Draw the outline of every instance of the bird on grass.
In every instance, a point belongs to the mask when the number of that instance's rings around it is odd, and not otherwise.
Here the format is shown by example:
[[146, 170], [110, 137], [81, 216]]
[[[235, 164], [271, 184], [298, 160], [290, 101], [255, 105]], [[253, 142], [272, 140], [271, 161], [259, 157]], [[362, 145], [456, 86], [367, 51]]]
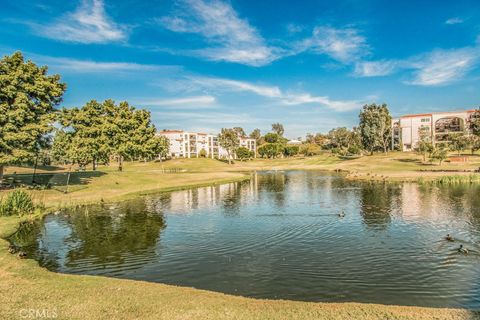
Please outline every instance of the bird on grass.
[[19, 251], [18, 256], [18, 257], [22, 259], [27, 257], [27, 253], [23, 251]]

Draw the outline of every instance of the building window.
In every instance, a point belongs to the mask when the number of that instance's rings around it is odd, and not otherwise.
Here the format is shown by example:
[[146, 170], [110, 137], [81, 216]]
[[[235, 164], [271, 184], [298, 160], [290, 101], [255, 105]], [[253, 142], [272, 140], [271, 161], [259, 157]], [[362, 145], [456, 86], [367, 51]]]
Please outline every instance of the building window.
[[421, 122], [430, 122], [430, 118], [423, 118], [422, 117]]

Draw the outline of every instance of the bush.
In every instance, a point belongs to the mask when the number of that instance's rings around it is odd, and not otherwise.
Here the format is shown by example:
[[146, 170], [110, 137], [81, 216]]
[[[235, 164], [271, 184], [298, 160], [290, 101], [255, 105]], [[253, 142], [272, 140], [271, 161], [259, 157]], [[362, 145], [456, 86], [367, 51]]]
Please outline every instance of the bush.
[[308, 144], [303, 144], [300, 149], [300, 153], [306, 156], [312, 156], [320, 154], [320, 148], [319, 146], [315, 144], [307, 143]]
[[284, 156], [288, 157], [297, 155], [299, 152], [299, 146], [295, 145], [286, 145], [283, 152]]
[[34, 205], [30, 194], [22, 190], [17, 189], [7, 195], [5, 199], [0, 199], [0, 216], [7, 216], [29, 214], [33, 213], [34, 209]]
[[248, 148], [244, 147], [238, 147], [236, 151], [236, 155], [238, 159], [243, 160], [249, 159], [254, 157], [254, 152], [249, 150]]
[[348, 151], [347, 149], [348, 154], [353, 155], [357, 155], [361, 154], [361, 148], [357, 145], [351, 145], [348, 149]]
[[282, 153], [283, 149], [283, 145], [279, 143], [266, 143], [258, 147], [257, 151], [259, 155], [263, 158], [263, 157], [270, 158], [275, 158], [280, 154]]
[[207, 153], [205, 149], [201, 149], [199, 153], [199, 156], [203, 158], [206, 158], [207, 157]]

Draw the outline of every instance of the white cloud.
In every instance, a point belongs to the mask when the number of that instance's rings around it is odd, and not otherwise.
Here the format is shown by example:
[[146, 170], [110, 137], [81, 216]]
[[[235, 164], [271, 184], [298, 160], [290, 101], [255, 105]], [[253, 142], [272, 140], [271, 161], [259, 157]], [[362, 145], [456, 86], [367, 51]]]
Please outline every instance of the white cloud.
[[107, 15], [104, 8], [104, 4], [102, 0], [83, 0], [82, 3], [75, 12], [69, 13], [50, 24], [46, 25], [32, 25], [38, 33], [46, 37], [62, 41], [81, 43], [105, 43], [125, 40], [127, 37], [127, 31], [126, 27], [117, 24], [111, 19]]
[[458, 17], [454, 17], [447, 19], [445, 22], [445, 24], [449, 25], [460, 24], [464, 22], [464, 20]]
[[197, 77], [190, 77], [189, 79], [200, 87], [223, 91], [245, 91], [252, 92], [258, 95], [271, 98], [281, 98], [282, 94], [281, 90], [275, 86], [271, 86], [257, 85], [246, 82], [234, 80], [219, 78]]
[[297, 46], [297, 51], [310, 51], [321, 54], [325, 54], [338, 61], [345, 63], [350, 63], [368, 54], [370, 50], [365, 38], [360, 34], [358, 30], [351, 28], [340, 29], [324, 26], [316, 26], [311, 37], [300, 42]]
[[136, 104], [148, 106], [162, 106], [179, 108], [186, 109], [190, 108], [209, 107], [216, 102], [216, 98], [212, 96], [208, 95], [201, 96], [196, 96], [179, 98], [165, 99], [158, 99], [142, 100], [137, 102]]
[[256, 122], [257, 120], [249, 114], [245, 113], [241, 114], [234, 113], [212, 112], [204, 113], [206, 112], [194, 112], [196, 111], [188, 112], [184, 111], [182, 112], [156, 111], [152, 111], [152, 115], [156, 117], [160, 116], [162, 119], [168, 118], [173, 119], [191, 120], [190, 123], [196, 123], [217, 124], [221, 126], [244, 124], [248, 124]]
[[313, 96], [308, 93], [298, 93], [284, 92], [276, 86], [259, 85], [241, 81], [218, 78], [192, 77], [191, 80], [198, 86], [215, 90], [226, 91], [247, 92], [251, 92], [257, 95], [277, 100], [281, 103], [285, 105], [319, 104], [320, 105], [340, 112], [358, 109], [365, 103], [359, 100], [333, 100], [326, 96]]
[[413, 79], [404, 82], [411, 85], [432, 86], [444, 85], [462, 79], [466, 74], [480, 63], [480, 48], [478, 47], [470, 47], [448, 50], [435, 50], [431, 52], [415, 56], [402, 60], [363, 61], [356, 63], [354, 74], [360, 77], [386, 76], [400, 70], [413, 70]]
[[357, 76], [364, 77], [385, 76], [390, 74], [394, 72], [399, 65], [399, 61], [387, 60], [382, 61], [361, 61], [356, 63], [354, 73]]
[[414, 79], [408, 83], [412, 84], [427, 86], [433, 86], [445, 84], [455, 81], [461, 78], [479, 62], [480, 53], [478, 48], [462, 48], [464, 49], [448, 50], [437, 50], [427, 55], [419, 61], [413, 63], [413, 67], [417, 69]]
[[182, 3], [183, 11], [177, 16], [170, 16], [164, 17], [159, 20], [164, 27], [174, 32], [187, 33], [195, 33], [201, 35], [213, 46], [208, 48], [193, 50], [189, 53], [201, 56], [211, 60], [235, 62], [255, 66], [261, 66], [267, 64], [276, 59], [279, 58], [278, 53], [279, 49], [268, 46], [263, 39], [256, 28], [252, 27], [246, 20], [240, 18], [237, 13], [229, 3], [225, 3], [217, 0], [207, 3], [202, 0], [184, 0]]
[[166, 70], [170, 69], [174, 70], [178, 70], [179, 67], [175, 66], [150, 65], [134, 63], [120, 62], [103, 62], [88, 60], [81, 60], [59, 57], [51, 57], [39, 55], [33, 55], [39, 62], [48, 64], [51, 68], [60, 69], [67, 72], [84, 73], [120, 72], [147, 71], [151, 71]]

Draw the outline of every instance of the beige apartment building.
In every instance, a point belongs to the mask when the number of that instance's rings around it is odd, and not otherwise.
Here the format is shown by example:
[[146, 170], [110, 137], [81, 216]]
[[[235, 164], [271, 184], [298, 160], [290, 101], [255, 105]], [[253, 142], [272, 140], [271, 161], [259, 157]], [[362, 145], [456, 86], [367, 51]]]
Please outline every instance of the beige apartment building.
[[[165, 130], [158, 132], [158, 135], [164, 136], [169, 140], [170, 146], [170, 156], [174, 158], [187, 158], [200, 157], [202, 150], [204, 150], [207, 157], [212, 158], [226, 158], [228, 155], [226, 151], [218, 143], [218, 136], [216, 135], [204, 133], [189, 132], [181, 130]], [[256, 140], [244, 137], [240, 137], [240, 145], [247, 148], [256, 154]]]
[[448, 134], [453, 133], [462, 132], [468, 134], [470, 133], [470, 124], [475, 114], [475, 110], [467, 110], [463, 111], [440, 112], [406, 115], [392, 121], [393, 130], [392, 131], [392, 148], [398, 147], [403, 151], [411, 151], [415, 149], [420, 139], [420, 130], [423, 128], [430, 132], [431, 139], [434, 144], [448, 142]]

